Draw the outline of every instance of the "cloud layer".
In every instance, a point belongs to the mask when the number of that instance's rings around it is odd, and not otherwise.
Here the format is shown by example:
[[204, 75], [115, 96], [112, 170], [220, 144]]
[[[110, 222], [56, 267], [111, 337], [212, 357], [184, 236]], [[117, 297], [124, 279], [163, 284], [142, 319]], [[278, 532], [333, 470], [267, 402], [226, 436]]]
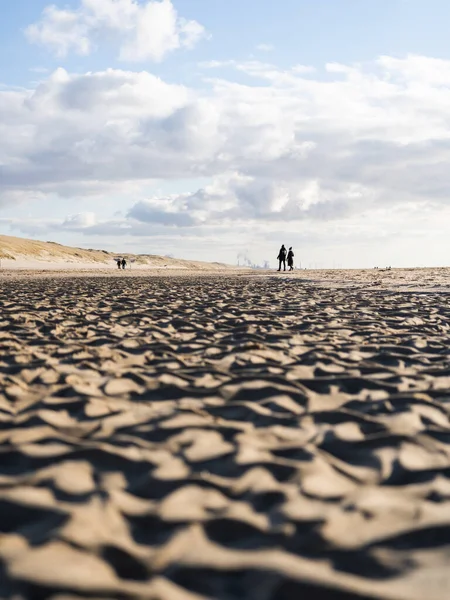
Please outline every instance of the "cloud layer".
[[58, 190], [69, 182], [83, 186], [92, 181], [105, 182], [159, 178], [218, 177], [231, 172], [233, 192], [247, 212], [248, 192], [262, 198], [248, 211], [255, 216], [284, 209], [286, 196], [308, 211], [313, 204], [344, 202], [365, 208], [391, 194], [390, 202], [400, 202], [412, 197], [440, 201], [448, 192], [447, 165], [449, 146], [450, 93], [444, 76], [447, 68], [450, 85], [450, 62], [442, 61], [432, 76], [435, 60], [411, 56], [401, 61], [384, 57], [372, 65], [360, 66], [328, 65], [324, 74], [298, 73], [298, 69], [282, 71], [273, 66], [254, 62], [239, 64], [239, 69], [250, 77], [246, 85], [222, 78], [209, 79], [209, 88], [202, 92], [162, 81], [150, 73], [113, 70], [76, 75], [59, 69], [31, 90], [0, 91], [1, 128], [0, 145], [1, 185], [4, 196], [5, 189]]
[[[350, 223], [361, 230], [361, 219], [378, 219], [379, 227], [393, 232], [390, 222], [402, 211], [402, 223], [408, 223], [408, 214], [414, 214], [416, 226], [421, 226], [417, 214], [438, 215], [448, 206], [450, 189], [448, 166], [450, 155], [450, 62], [419, 56], [400, 58], [382, 57], [370, 64], [356, 65], [328, 64], [320, 72], [301, 65], [286, 71], [258, 61], [204, 64], [204, 85], [201, 91], [169, 83], [149, 73], [119, 70], [74, 74], [59, 69], [30, 90], [0, 90], [0, 205], [7, 207], [22, 201], [37, 201], [50, 197], [58, 201], [122, 196], [124, 208], [122, 215], [100, 220], [92, 212], [76, 214], [60, 222], [23, 223], [22, 231], [63, 230], [92, 235], [127, 236], [163, 235], [164, 231], [207, 240], [263, 229], [275, 238], [283, 228], [293, 230], [303, 222], [310, 231], [325, 230], [325, 223]], [[147, 192], [158, 181], [168, 183], [200, 179], [210, 182], [201, 186], [185, 184], [185, 191], [169, 194]], [[20, 219], [10, 223], [20, 229]], [[239, 70], [239, 84], [233, 76]]]
[[177, 12], [170, 0], [149, 0], [141, 4], [135, 0], [82, 0], [79, 8], [72, 10], [67, 8], [61, 9], [53, 5], [46, 7], [39, 22], [29, 25], [25, 32], [29, 42], [46, 46], [60, 57], [64, 57], [71, 52], [81, 55], [89, 55], [97, 45], [111, 37], [119, 43], [119, 58], [129, 61], [160, 61], [170, 52], [183, 48], [190, 49], [206, 36], [205, 28], [195, 20], [187, 20], [178, 16]]

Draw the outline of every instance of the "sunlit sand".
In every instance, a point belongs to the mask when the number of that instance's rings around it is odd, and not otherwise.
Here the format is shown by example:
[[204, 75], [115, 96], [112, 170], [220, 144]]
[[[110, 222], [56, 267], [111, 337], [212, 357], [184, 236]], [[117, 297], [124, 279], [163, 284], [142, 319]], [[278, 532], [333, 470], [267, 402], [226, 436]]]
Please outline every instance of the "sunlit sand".
[[332, 598], [440, 599], [450, 596], [448, 561], [449, 482], [449, 270], [251, 272], [168, 272], [152, 271], [0, 271], [0, 423], [0, 541], [1, 577], [14, 597], [96, 598], [103, 597], [184, 599], [217, 598]]

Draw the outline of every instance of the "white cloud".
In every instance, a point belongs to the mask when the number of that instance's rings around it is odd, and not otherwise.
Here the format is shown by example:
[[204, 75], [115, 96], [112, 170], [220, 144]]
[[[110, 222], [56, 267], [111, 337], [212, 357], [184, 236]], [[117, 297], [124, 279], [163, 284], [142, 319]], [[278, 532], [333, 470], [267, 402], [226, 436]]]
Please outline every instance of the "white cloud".
[[0, 92], [0, 110], [5, 117], [0, 124], [0, 195], [5, 196], [7, 188], [32, 187], [52, 191], [71, 185], [74, 194], [77, 183], [82, 189], [90, 182], [100, 182], [109, 186], [112, 180], [150, 179], [158, 174], [155, 168], [147, 164], [147, 160], [159, 155], [158, 139], [151, 140], [153, 133], [170, 139], [176, 132], [164, 131], [164, 123], [189, 103], [192, 93], [182, 86], [167, 84], [160, 79], [146, 72], [135, 73], [113, 70], [83, 75], [71, 75], [59, 68], [50, 77], [38, 84], [34, 90]]
[[93, 227], [96, 223], [96, 217], [95, 213], [91, 212], [87, 212], [83, 213], [79, 213], [66, 217], [66, 218], [61, 225], [62, 228], [67, 229], [79, 230], [80, 229], [85, 229], [89, 227]]
[[313, 67], [308, 65], [298, 64], [291, 68], [293, 73], [300, 74], [314, 73], [317, 70]]
[[310, 66], [298, 64], [289, 69], [283, 71], [274, 65], [269, 63], [265, 63], [258, 60], [248, 60], [244, 61], [228, 60], [221, 61], [213, 60], [208, 61], [203, 61], [199, 63], [199, 67], [205, 69], [214, 69], [233, 68], [250, 76], [271, 81], [276, 84], [287, 84], [298, 83], [298, 76], [315, 72], [314, 68]]
[[129, 210], [128, 217], [144, 223], [163, 223], [176, 226], [191, 227], [226, 223], [230, 227], [237, 222], [262, 222], [273, 223], [277, 222], [322, 221], [345, 217], [359, 212], [362, 203], [365, 207], [374, 199], [371, 190], [359, 184], [338, 184], [328, 187], [313, 179], [277, 180], [263, 176], [247, 176], [237, 172], [216, 177], [210, 185], [194, 192], [164, 197], [156, 197], [138, 202]]
[[38, 43], [47, 46], [56, 53], [57, 57], [65, 57], [71, 50], [80, 55], [86, 55], [90, 53], [91, 49], [91, 41], [89, 37], [90, 28], [80, 11], [73, 11], [66, 9], [58, 9], [55, 5], [50, 5], [44, 9], [41, 20], [38, 23], [30, 25], [25, 32], [28, 39], [31, 43]]
[[90, 54], [94, 48], [107, 34], [116, 36], [120, 47], [119, 54], [121, 59], [129, 61], [161, 61], [168, 53], [181, 48], [190, 49], [206, 36], [205, 28], [196, 21], [179, 17], [175, 8], [170, 0], [148, 0], [142, 4], [134, 0], [82, 0], [80, 5], [76, 10], [62, 9], [52, 5], [45, 8], [40, 21], [27, 27], [25, 34], [30, 42], [43, 45], [54, 51], [61, 58], [72, 52], [82, 55]]
[[439, 86], [439, 85], [446, 86], [450, 85], [450, 60], [432, 58], [418, 55], [411, 54], [404, 58], [397, 58], [386, 56], [381, 56], [377, 61], [379, 65], [384, 71], [388, 73], [391, 80], [399, 79], [401, 81], [411, 84], [416, 83], [424, 85]]

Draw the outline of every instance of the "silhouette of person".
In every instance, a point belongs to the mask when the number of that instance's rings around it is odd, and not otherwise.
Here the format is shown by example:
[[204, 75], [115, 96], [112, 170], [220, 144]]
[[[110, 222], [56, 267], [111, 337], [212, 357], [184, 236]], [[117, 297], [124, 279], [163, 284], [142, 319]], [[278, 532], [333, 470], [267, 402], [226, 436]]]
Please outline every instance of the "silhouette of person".
[[289, 271], [292, 271], [294, 267], [294, 263], [293, 258], [294, 260], [294, 254], [291, 246], [287, 255], [287, 262], [289, 267]]
[[279, 261], [279, 267], [278, 271], [282, 271], [281, 270], [282, 263], [284, 266], [284, 271], [286, 271], [286, 249], [284, 245], [282, 245], [277, 258]]
[[124, 257], [121, 262], [122, 266], [122, 269], [125, 269], [127, 263]]
[[120, 271], [121, 267], [121, 260], [120, 258], [116, 260], [118, 268]]

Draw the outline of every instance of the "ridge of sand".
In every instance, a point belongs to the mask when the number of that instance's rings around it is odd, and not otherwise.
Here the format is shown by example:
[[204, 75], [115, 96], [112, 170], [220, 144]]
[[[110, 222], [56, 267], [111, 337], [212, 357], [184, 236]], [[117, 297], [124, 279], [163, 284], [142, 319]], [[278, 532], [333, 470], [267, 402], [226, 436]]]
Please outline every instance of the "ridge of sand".
[[0, 259], [2, 268], [11, 269], [110, 269], [117, 268], [115, 261], [117, 257], [125, 257], [131, 269], [172, 269], [198, 271], [206, 270], [211, 271], [234, 268], [222, 263], [187, 260], [148, 254], [114, 253], [105, 250], [87, 249], [66, 246], [53, 242], [47, 242], [9, 236], [0, 235]]
[[1, 599], [147, 598], [162, 600], [294, 600], [298, 598], [327, 600], [447, 600], [450, 596], [450, 357], [449, 293], [390, 291], [354, 283], [354, 287], [325, 286], [300, 277], [209, 274], [176, 275], [59, 274], [47, 273], [42, 276], [17, 274], [0, 278], [0, 595]]

